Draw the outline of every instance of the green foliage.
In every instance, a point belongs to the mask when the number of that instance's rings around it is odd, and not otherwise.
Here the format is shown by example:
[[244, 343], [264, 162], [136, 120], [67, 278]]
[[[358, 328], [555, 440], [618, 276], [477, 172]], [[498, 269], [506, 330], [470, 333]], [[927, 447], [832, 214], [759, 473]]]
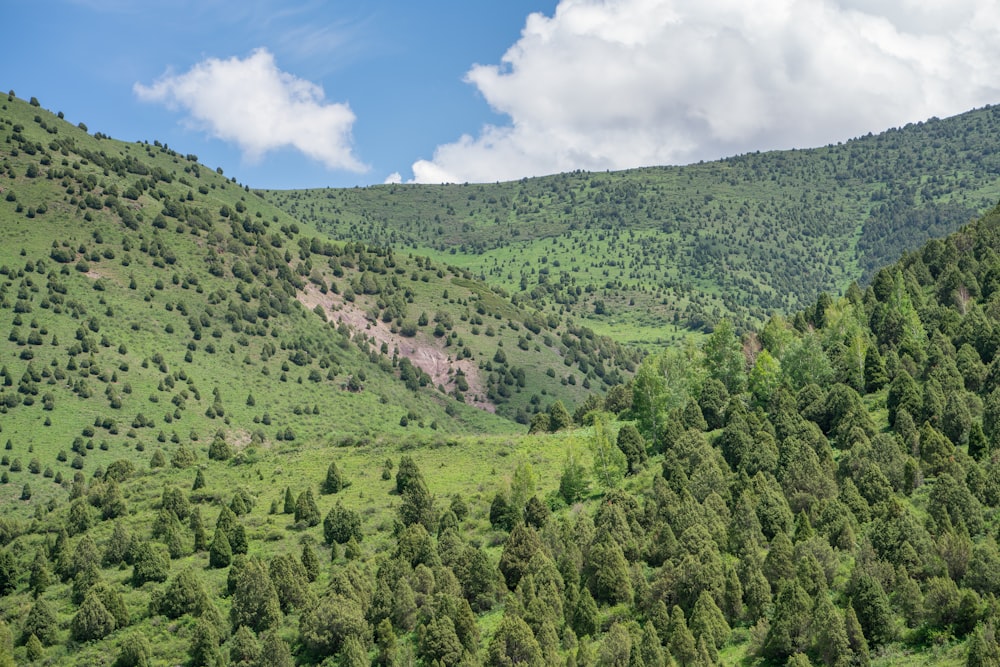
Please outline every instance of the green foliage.
[[485, 664], [491, 667], [506, 667], [514, 665], [525, 665], [529, 667], [539, 667], [544, 664], [541, 650], [529, 626], [520, 617], [510, 614], [505, 614], [497, 630], [489, 644]]
[[117, 625], [114, 616], [109, 612], [95, 592], [91, 591], [86, 597], [71, 622], [71, 635], [75, 640], [84, 642], [103, 638], [112, 632]]
[[621, 484], [628, 466], [628, 460], [622, 450], [613, 443], [610, 424], [606, 415], [595, 415], [590, 442], [592, 457], [594, 462], [593, 473], [598, 482], [606, 489], [613, 489]]
[[282, 618], [281, 606], [278, 595], [267, 568], [261, 561], [255, 558], [250, 558], [239, 572], [233, 591], [230, 613], [230, 621], [234, 631], [243, 625], [258, 633], [274, 628]]
[[138, 632], [131, 632], [123, 637], [119, 645], [118, 652], [114, 667], [148, 667], [152, 664], [151, 660], [152, 650], [149, 642], [144, 635]]
[[336, 462], [331, 462], [327, 470], [326, 477], [321, 487], [321, 493], [326, 494], [336, 494], [350, 484], [344, 480], [338, 467]]

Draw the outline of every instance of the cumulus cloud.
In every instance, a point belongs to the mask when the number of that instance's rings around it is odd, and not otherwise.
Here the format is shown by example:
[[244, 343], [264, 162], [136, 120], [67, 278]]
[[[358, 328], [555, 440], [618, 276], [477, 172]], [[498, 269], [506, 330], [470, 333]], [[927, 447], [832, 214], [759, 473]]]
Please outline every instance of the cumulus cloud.
[[1000, 100], [1000, 6], [995, 0], [759, 0], [561, 0], [552, 17], [530, 14], [520, 37], [496, 65], [475, 65], [466, 76], [494, 110], [510, 117], [507, 125], [486, 125], [476, 137], [467, 135], [437, 148], [432, 159], [413, 164], [414, 181], [423, 182], [503, 180], [576, 169], [601, 170], [660, 164], [682, 164], [750, 151], [819, 145], [933, 116], [946, 116]]
[[163, 103], [174, 109], [180, 108], [187, 112], [191, 124], [219, 139], [237, 144], [249, 161], [259, 161], [268, 151], [291, 147], [331, 168], [362, 172], [368, 169], [353, 154], [351, 131], [355, 116], [347, 104], [326, 102], [320, 86], [279, 70], [271, 53], [265, 49], [257, 49], [246, 58], [207, 59], [181, 74], [167, 73], [151, 85], [134, 84], [134, 93], [143, 101]]
[[402, 175], [398, 172], [393, 172], [387, 176], [383, 182], [383, 184], [402, 184]]

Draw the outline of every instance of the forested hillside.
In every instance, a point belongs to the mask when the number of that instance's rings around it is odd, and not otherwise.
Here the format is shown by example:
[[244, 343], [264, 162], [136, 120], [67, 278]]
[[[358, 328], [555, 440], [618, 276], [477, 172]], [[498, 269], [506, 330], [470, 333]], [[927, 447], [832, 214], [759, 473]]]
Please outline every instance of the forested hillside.
[[572, 173], [508, 183], [431, 186], [390, 185], [356, 189], [267, 192], [268, 201], [340, 238], [406, 247], [458, 266], [548, 312], [570, 311], [597, 330], [624, 342], [668, 341], [689, 331], [708, 331], [722, 319], [729, 319], [741, 330], [760, 326], [774, 312], [790, 313], [813, 302], [821, 292], [840, 293], [854, 280], [868, 281], [875, 270], [931, 239], [945, 235], [993, 206], [1000, 197], [1000, 108], [986, 108], [943, 120], [936, 119], [818, 149], [749, 154], [710, 163], [609, 173]]
[[615, 665], [997, 665], [1000, 582], [1000, 327], [1000, 208], [944, 239], [931, 240], [836, 299], [824, 293], [800, 309], [745, 330], [721, 316], [708, 335], [641, 355], [579, 326], [572, 303], [556, 308], [479, 283], [470, 269], [399, 246], [329, 239], [301, 218], [166, 146], [115, 142], [10, 96], [0, 104], [0, 323], [7, 334], [0, 347], [0, 664], [50, 665]]

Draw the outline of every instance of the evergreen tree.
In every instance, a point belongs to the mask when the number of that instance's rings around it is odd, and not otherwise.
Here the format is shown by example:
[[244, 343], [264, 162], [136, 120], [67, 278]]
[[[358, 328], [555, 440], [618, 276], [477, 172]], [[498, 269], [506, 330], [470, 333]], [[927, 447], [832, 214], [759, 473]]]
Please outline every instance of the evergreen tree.
[[881, 645], [891, 642], [895, 636], [891, 609], [888, 598], [878, 580], [866, 573], [860, 573], [852, 584], [853, 592], [852, 605], [864, 634], [870, 644]]
[[433, 619], [423, 630], [419, 650], [420, 655], [426, 664], [437, 662], [443, 665], [456, 665], [460, 662], [464, 649], [455, 631], [453, 620], [447, 616], [441, 616]]
[[116, 624], [114, 617], [105, 607], [96, 593], [91, 591], [85, 598], [71, 622], [71, 635], [74, 640], [84, 642], [103, 638], [115, 630]]
[[168, 555], [159, 545], [155, 546], [148, 542], [140, 541], [133, 547], [133, 573], [131, 579], [132, 585], [138, 588], [148, 581], [161, 582], [166, 581], [170, 567]]
[[968, 644], [966, 663], [966, 667], [989, 667], [1000, 665], [1000, 647], [997, 640], [995, 630], [992, 624], [979, 623], [969, 639]]
[[290, 488], [291, 487], [286, 487], [284, 497], [283, 514], [294, 514], [296, 505], [294, 496]]
[[510, 590], [515, 590], [519, 581], [525, 572], [532, 556], [541, 549], [541, 543], [534, 529], [523, 524], [517, 524], [510, 534], [504, 546], [499, 564], [499, 568]]
[[698, 649], [696, 641], [687, 624], [683, 612], [679, 606], [675, 605], [671, 610], [667, 646], [670, 653], [677, 662], [683, 666], [693, 665], [698, 658]]
[[523, 619], [510, 613], [506, 613], [501, 621], [488, 647], [486, 660], [484, 664], [488, 667], [507, 667], [513, 665], [523, 665], [527, 667], [540, 667], [544, 664], [541, 650], [531, 630]]
[[219, 634], [215, 627], [205, 619], [197, 619], [193, 629], [190, 647], [188, 651], [192, 665], [203, 665], [207, 667], [224, 667], [223, 658], [220, 649], [220, 639]]
[[721, 648], [727, 640], [731, 630], [722, 612], [716, 604], [711, 594], [707, 591], [703, 591], [694, 606], [689, 627], [695, 638], [705, 637], [710, 646], [710, 650]]
[[208, 548], [207, 536], [203, 524], [199, 507], [195, 507], [192, 511], [189, 518], [189, 526], [192, 532], [194, 540], [193, 548], [195, 553], [203, 551]]
[[821, 594], [818, 598], [813, 610], [810, 630], [811, 640], [811, 653], [824, 665], [830, 667], [837, 665], [850, 664], [852, 655], [844, 621], [840, 613], [826, 594]]
[[844, 615], [845, 623], [845, 630], [848, 640], [849, 646], [851, 650], [854, 663], [860, 667], [867, 667], [870, 663], [870, 658], [868, 644], [861, 627], [853, 606], [849, 603]]
[[24, 619], [22, 630], [24, 638], [34, 635], [39, 639], [44, 646], [49, 646], [55, 643], [57, 637], [58, 623], [54, 611], [48, 602], [43, 598], [37, 598], [32, 605]]
[[598, 658], [599, 664], [611, 667], [629, 667], [631, 654], [633, 649], [631, 636], [628, 630], [620, 623], [614, 622], [605, 635]]
[[619, 430], [616, 441], [617, 446], [622, 452], [627, 460], [628, 474], [635, 474], [642, 466], [647, 459], [645, 442], [638, 430], [632, 423], [626, 423]]
[[572, 627], [576, 634], [581, 637], [586, 636], [594, 636], [597, 630], [599, 619], [599, 611], [596, 602], [590, 592], [589, 588], [583, 587], [573, 612], [572, 621]]
[[52, 582], [52, 577], [48, 561], [43, 550], [39, 549], [36, 553], [30, 568], [28, 587], [36, 598], [43, 593]]
[[152, 650], [149, 642], [145, 635], [140, 632], [129, 632], [122, 640], [119, 646], [118, 652], [114, 667], [151, 667], [152, 663]]
[[275, 631], [268, 631], [263, 634], [261, 638], [261, 651], [259, 659], [255, 667], [294, 667], [294, 662], [290, 650], [288, 646]]
[[549, 421], [549, 432], [555, 432], [569, 428], [572, 424], [572, 418], [567, 410], [561, 400], [557, 400], [551, 404], [548, 411]]
[[321, 492], [325, 494], [336, 494], [347, 486], [335, 461], [331, 461], [327, 471], [326, 477], [322, 485]]
[[232, 596], [232, 605], [230, 611], [231, 626], [236, 629], [243, 625], [258, 633], [275, 627], [281, 621], [281, 607], [277, 592], [263, 563], [255, 558], [247, 559], [246, 565], [240, 572]]
[[295, 523], [311, 527], [319, 524], [321, 520], [320, 512], [317, 506], [311, 490], [307, 489], [299, 495], [295, 503], [294, 516]]
[[233, 635], [229, 643], [229, 658], [231, 667], [255, 667], [260, 658], [261, 648], [257, 638], [251, 630], [245, 626], [240, 626]]
[[303, 545], [300, 559], [306, 573], [307, 578], [310, 583], [315, 581], [318, 577], [320, 568], [319, 561], [311, 542], [306, 541]]
[[233, 554], [232, 549], [225, 531], [217, 527], [211, 544], [209, 548], [209, 565], [213, 568], [221, 568], [228, 567], [231, 563]]
[[642, 635], [638, 649], [643, 664], [647, 667], [666, 667], [667, 663], [661, 640], [652, 622], [648, 621], [642, 626]]
[[391, 623], [388, 618], [383, 618], [376, 628], [376, 640], [377, 652], [375, 663], [378, 667], [395, 667], [396, 663], [397, 645], [397, 639]]
[[808, 648], [808, 630], [810, 621], [811, 601], [807, 593], [795, 579], [780, 581], [773, 617], [762, 647], [762, 656], [772, 661], [785, 660], [789, 657]]
[[278, 554], [271, 559], [269, 566], [269, 576], [277, 594], [282, 611], [287, 613], [293, 610], [300, 609], [307, 603], [311, 595], [308, 586], [309, 581], [304, 566], [290, 554]]
[[327, 544], [344, 544], [353, 538], [357, 540], [362, 539], [360, 515], [355, 511], [345, 508], [339, 501], [329, 512], [323, 522], [324, 532], [324, 538]]

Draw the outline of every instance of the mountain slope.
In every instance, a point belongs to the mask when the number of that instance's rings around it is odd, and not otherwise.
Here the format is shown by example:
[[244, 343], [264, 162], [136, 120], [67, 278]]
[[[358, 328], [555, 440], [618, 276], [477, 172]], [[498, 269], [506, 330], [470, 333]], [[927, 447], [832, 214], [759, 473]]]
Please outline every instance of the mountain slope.
[[336, 236], [404, 247], [456, 265], [548, 313], [571, 309], [581, 322], [621, 341], [654, 342], [711, 326], [726, 316], [742, 328], [763, 322], [772, 312], [792, 312], [814, 301], [820, 292], [840, 293], [852, 280], [867, 280], [876, 269], [929, 239], [946, 234], [992, 206], [1000, 197], [1000, 155], [992, 148], [1000, 143], [1000, 108], [986, 108], [943, 120], [937, 119], [823, 148], [750, 154], [710, 163], [609, 173], [571, 173], [507, 183], [475, 185], [390, 185], [356, 189], [266, 192], [268, 201]]
[[150, 445], [153, 438], [196, 439], [205, 448], [215, 430], [230, 434], [237, 442], [271, 446], [287, 437], [325, 440], [378, 433], [449, 432], [510, 430], [511, 422], [490, 416], [493, 410], [524, 421], [559, 397], [572, 406], [593, 389], [617, 383], [637, 357], [580, 329], [539, 318], [456, 269], [358, 243], [333, 243], [234, 182], [163, 145], [125, 144], [72, 126], [41, 108], [8, 97], [0, 116], [0, 276], [0, 328], [4, 329], [5, 430], [68, 445], [84, 426], [101, 422], [129, 442]]

